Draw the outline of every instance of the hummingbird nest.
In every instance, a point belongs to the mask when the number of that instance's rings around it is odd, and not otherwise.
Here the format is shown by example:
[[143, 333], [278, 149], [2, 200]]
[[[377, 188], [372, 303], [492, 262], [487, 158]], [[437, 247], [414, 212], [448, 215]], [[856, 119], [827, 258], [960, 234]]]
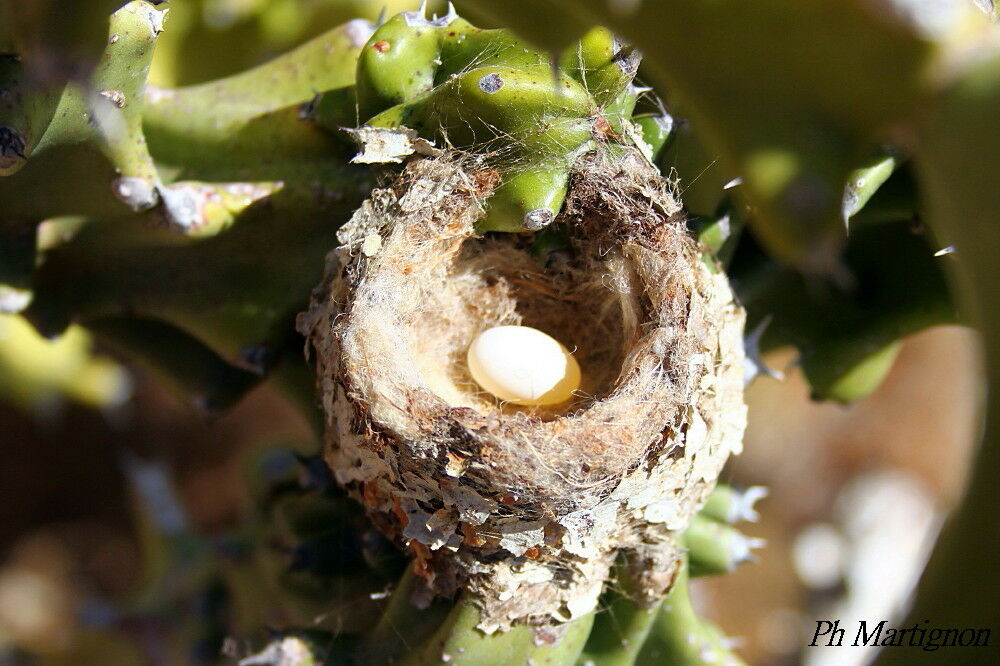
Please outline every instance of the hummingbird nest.
[[[710, 492], [728, 455], [739, 452], [745, 423], [742, 333], [745, 313], [735, 301], [726, 278], [687, 233], [668, 183], [636, 151], [616, 160], [593, 153], [577, 163], [559, 223], [568, 230], [570, 246], [542, 262], [530, 252], [530, 234], [476, 234], [475, 225], [498, 178], [496, 172], [475, 159], [452, 152], [435, 157], [413, 158], [391, 186], [376, 190], [337, 235], [341, 245], [329, 255], [326, 277], [298, 324], [314, 351], [326, 424], [326, 457], [339, 482], [360, 502], [378, 527], [412, 553], [426, 599], [468, 589], [481, 609], [481, 629], [490, 633], [524, 621], [542, 628], [592, 612], [620, 550], [637, 576], [637, 602], [652, 603], [670, 590], [680, 557], [679, 535]], [[553, 407], [522, 407], [502, 403], [476, 386], [466, 367], [466, 351], [477, 334], [497, 325], [526, 325], [545, 331], [575, 353], [584, 381], [572, 401]]]

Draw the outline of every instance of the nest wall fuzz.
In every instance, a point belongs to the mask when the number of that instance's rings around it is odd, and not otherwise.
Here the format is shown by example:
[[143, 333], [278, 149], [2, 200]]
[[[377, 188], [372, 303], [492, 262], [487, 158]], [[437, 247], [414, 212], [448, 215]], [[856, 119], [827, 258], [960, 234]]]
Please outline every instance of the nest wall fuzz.
[[[577, 162], [560, 222], [568, 231], [572, 248], [543, 264], [529, 252], [525, 235], [477, 236], [474, 225], [496, 180], [481, 162], [455, 154], [412, 160], [395, 182], [374, 192], [339, 234], [340, 246], [329, 256], [327, 276], [298, 324], [314, 349], [327, 425], [327, 458], [339, 481], [357, 498], [382, 530], [412, 551], [427, 597], [469, 588], [481, 610], [482, 630], [506, 630], [517, 620], [547, 627], [592, 611], [620, 550], [638, 577], [637, 602], [651, 603], [668, 591], [677, 569], [679, 533], [710, 492], [728, 455], [739, 451], [744, 427], [742, 310], [735, 302], [724, 274], [706, 259], [677, 216], [679, 208], [665, 180], [636, 152], [612, 160], [595, 153]], [[576, 352], [585, 380], [575, 400], [553, 409], [506, 406], [477, 388], [464, 364], [469, 343], [483, 330], [501, 324], [523, 324], [542, 329]]]

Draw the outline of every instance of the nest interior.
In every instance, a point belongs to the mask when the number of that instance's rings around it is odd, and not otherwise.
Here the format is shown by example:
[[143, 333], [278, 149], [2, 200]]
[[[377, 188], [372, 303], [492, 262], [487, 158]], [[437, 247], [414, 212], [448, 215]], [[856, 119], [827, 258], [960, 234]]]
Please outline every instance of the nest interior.
[[[529, 252], [524, 239], [506, 233], [500, 237], [466, 239], [429, 272], [418, 301], [400, 315], [399, 338], [429, 388], [451, 406], [471, 407], [485, 415], [498, 410], [508, 414], [519, 412], [547, 420], [582, 408], [607, 394], [621, 371], [628, 343], [635, 335], [635, 313], [641, 306], [632, 294], [615, 294], [601, 281], [614, 279], [604, 265], [583, 251], [560, 252], [545, 266]], [[471, 379], [466, 364], [466, 352], [471, 341], [482, 331], [498, 325], [522, 325], [534, 327], [551, 335], [571, 351], [582, 367], [581, 386], [572, 400], [553, 407], [521, 407], [502, 402], [483, 390]]]

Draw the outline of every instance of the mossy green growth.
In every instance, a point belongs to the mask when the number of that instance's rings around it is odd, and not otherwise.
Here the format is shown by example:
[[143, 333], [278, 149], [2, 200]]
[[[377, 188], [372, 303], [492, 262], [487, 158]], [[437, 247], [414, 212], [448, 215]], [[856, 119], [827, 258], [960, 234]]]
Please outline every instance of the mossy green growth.
[[423, 137], [484, 156], [502, 179], [486, 206], [488, 211], [479, 226], [480, 231], [534, 231], [545, 227], [559, 214], [574, 162], [580, 155], [605, 143], [631, 144], [642, 137], [642, 131], [630, 121], [638, 91], [631, 85], [639, 63], [638, 51], [621, 44], [610, 31], [597, 27], [586, 33], [577, 44], [556, 57], [527, 45], [505, 30], [481, 30], [451, 12], [441, 18], [426, 18], [422, 12], [402, 12], [378, 28], [363, 48], [358, 63], [356, 90], [357, 113], [367, 126], [389, 128], [409, 126]]

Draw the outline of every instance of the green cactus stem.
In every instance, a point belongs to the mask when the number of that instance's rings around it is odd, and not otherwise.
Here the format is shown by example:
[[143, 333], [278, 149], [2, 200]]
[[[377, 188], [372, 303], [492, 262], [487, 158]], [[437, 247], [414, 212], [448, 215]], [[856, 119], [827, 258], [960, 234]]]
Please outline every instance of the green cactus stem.
[[739, 227], [738, 223], [734, 223], [730, 214], [728, 213], [713, 219], [701, 220], [696, 231], [696, 238], [710, 251], [717, 256], [727, 242], [734, 238], [734, 226]]
[[674, 119], [664, 112], [655, 114], [649, 113], [637, 115], [632, 119], [640, 128], [643, 139], [650, 149], [650, 161], [658, 162], [663, 150], [672, 135], [674, 124]]
[[[596, 28], [586, 33], [577, 45], [566, 50], [555, 64], [549, 55], [528, 47], [503, 30], [480, 30], [451, 12], [440, 18], [426, 18], [422, 11], [399, 14], [377, 29], [361, 53], [358, 64], [356, 98], [358, 114], [368, 127], [413, 128], [423, 137], [487, 155], [502, 181], [486, 204], [487, 213], [477, 226], [480, 231], [538, 231], [553, 220], [561, 208], [573, 163], [582, 154], [602, 142], [641, 142], [640, 132], [630, 121], [638, 92], [631, 84], [639, 63], [638, 51], [623, 45], [606, 29]], [[336, 100], [350, 104], [350, 91], [324, 95], [317, 101], [319, 123], [328, 128], [345, 118], [330, 107]]]
[[[132, 210], [151, 208], [157, 201], [156, 190], [159, 180], [142, 133], [143, 90], [153, 52], [153, 45], [163, 23], [163, 13], [144, 0], [137, 0], [127, 4], [112, 15], [104, 51], [86, 86], [70, 83], [62, 90], [58, 105], [45, 127], [44, 135], [33, 137], [34, 151], [37, 155], [61, 146], [88, 143], [98, 148], [108, 159], [117, 176], [110, 190]], [[33, 107], [29, 100], [21, 100], [20, 108], [24, 114]], [[18, 184], [17, 179], [3, 182], [14, 190]], [[50, 88], [36, 96], [51, 96], [55, 91]]]
[[[754, 215], [735, 195], [742, 189], [740, 178], [723, 184], [717, 165], [700, 142], [693, 123], [682, 122], [661, 159], [662, 168], [676, 170], [687, 209], [698, 215], [691, 220], [695, 234], [727, 268], [734, 261], [730, 274], [749, 308], [751, 324], [758, 325], [768, 316], [779, 318], [779, 326], [789, 325], [799, 330], [776, 343], [776, 331], [767, 332], [763, 347], [766, 351], [779, 344], [795, 344], [803, 352], [809, 378], [818, 397], [848, 403], [866, 396], [879, 386], [895, 358], [898, 337], [932, 325], [956, 320], [944, 282], [941, 262], [932, 258], [923, 247], [912, 245], [913, 234], [903, 231], [917, 220], [917, 202], [912, 176], [902, 165], [902, 158], [892, 151], [883, 151], [853, 171], [844, 196], [844, 214], [851, 218], [852, 233], [847, 247], [847, 261], [838, 280], [819, 292], [809, 286], [814, 280], [797, 278], [804, 290], [800, 303], [815, 302], [817, 297], [838, 301], [845, 310], [867, 309], [857, 296], [864, 291], [854, 280], [854, 276], [866, 275], [870, 281], [880, 282], [866, 265], [878, 266], [876, 270], [889, 272], [893, 267], [879, 265], [875, 256], [880, 250], [878, 243], [887, 241], [886, 234], [874, 234], [863, 227], [870, 224], [893, 225], [902, 238], [908, 237], [903, 247], [913, 247], [913, 260], [919, 264], [932, 288], [927, 295], [913, 297], [912, 309], [897, 301], [900, 310], [908, 310], [895, 332], [887, 330], [875, 339], [843, 340], [844, 330], [836, 329], [841, 350], [851, 350], [852, 358], [831, 362], [830, 355], [835, 353], [822, 338], [831, 337], [823, 328], [806, 324], [799, 311], [787, 310], [781, 299], [756, 301], [759, 287], [774, 278], [774, 294], [789, 287], [783, 280], [794, 275], [763, 257], [752, 239], [741, 239], [741, 231]], [[854, 257], [869, 256], [860, 266]], [[797, 289], [782, 294], [787, 300]], [[714, 209], [715, 213], [699, 212]]]
[[[432, 602], [428, 608], [418, 609], [411, 601], [419, 579], [412, 566], [408, 566], [389, 599], [378, 622], [359, 642], [355, 650], [356, 659], [363, 663], [398, 663], [409, 654], [414, 654], [424, 643], [446, 621], [451, 605], [443, 601]], [[437, 661], [440, 662], [441, 655], [437, 654]]]
[[80, 327], [71, 327], [57, 340], [45, 340], [20, 315], [0, 314], [0, 396], [26, 411], [38, 413], [59, 406], [61, 400], [68, 399], [94, 407], [114, 407], [121, 404], [131, 396], [131, 380], [124, 368], [106, 358], [95, 356], [92, 351], [93, 337]]
[[[935, 246], [915, 231], [910, 220], [854, 226], [844, 256], [845, 275], [842, 283], [819, 283], [769, 261], [746, 235], [741, 240], [729, 269], [736, 291], [749, 308], [748, 327], [752, 329], [768, 315], [773, 319], [759, 341], [763, 352], [789, 343], [802, 350], [801, 365], [816, 398], [848, 402], [877, 387], [891, 366], [893, 344], [907, 335], [934, 325], [953, 323], [959, 319], [943, 274], [942, 257], [934, 257]], [[892, 261], [887, 261], [884, 248], [893, 248]]]
[[860, 225], [908, 220], [918, 223], [920, 216], [919, 210], [920, 206], [918, 190], [911, 168], [906, 164], [900, 164], [870, 197], [862, 208], [853, 214], [849, 221], [850, 227], [855, 228]]
[[499, 654], [506, 664], [575, 664], [590, 633], [594, 615], [590, 614], [556, 629], [551, 636], [541, 640], [530, 626], [518, 626], [509, 631], [486, 635], [476, 627], [480, 620], [479, 609], [469, 600], [461, 598], [451, 606], [445, 602], [434, 602], [429, 609], [419, 610], [410, 603], [414, 574], [408, 569], [377, 626], [360, 642], [354, 657], [364, 663], [393, 663], [410, 666], [429, 666], [442, 663], [474, 666], [497, 663]]
[[700, 511], [701, 515], [707, 518], [729, 524], [745, 521], [754, 522], [758, 521], [759, 515], [755, 508], [755, 503], [768, 496], [768, 489], [763, 486], [753, 486], [743, 489], [739, 489], [727, 484], [720, 483], [715, 488]]
[[630, 596], [634, 590], [634, 584], [627, 565], [623, 562], [615, 566], [615, 584], [605, 593], [601, 609], [596, 615], [589, 637], [582, 653], [576, 662], [577, 666], [631, 666], [636, 663], [637, 658], [661, 611], [662, 601], [648, 608], [639, 607]]
[[89, 113], [103, 139], [100, 145], [119, 176], [112, 185], [113, 194], [133, 210], [147, 210], [158, 203], [159, 176], [148, 150], [142, 128], [145, 84], [153, 54], [156, 37], [162, 29], [164, 15], [147, 2], [128, 3], [112, 15], [107, 46], [92, 77], [88, 97]]
[[[174, 91], [151, 89], [134, 106], [162, 181], [156, 191], [190, 240], [180, 243], [175, 233], [164, 233], [160, 206], [137, 216], [114, 196], [111, 185], [120, 175], [106, 155], [113, 153], [101, 133], [90, 125], [86, 91], [69, 85], [56, 115], [35, 155], [21, 172], [0, 180], [5, 219], [29, 221], [5, 226], [2, 251], [19, 252], [19, 274], [4, 278], [11, 288], [27, 288], [26, 266], [36, 263], [25, 252], [35, 221], [69, 213], [92, 218], [80, 236], [47, 252], [41, 274], [44, 296], [30, 315], [48, 334], [56, 334], [71, 321], [133, 315], [169, 324], [206, 346], [227, 363], [267, 373], [273, 354], [260, 351], [283, 349], [293, 315], [300, 309], [321, 270], [328, 237], [367, 192], [368, 174], [347, 164], [347, 149], [319, 128], [299, 118], [299, 105], [313, 97], [317, 87], [340, 86], [353, 80], [355, 56], [371, 28], [365, 21], [339, 27], [264, 66], [224, 80]], [[119, 48], [147, 54], [152, 36], [141, 24], [146, 3], [136, 1], [121, 10], [115, 21], [131, 21], [128, 33], [121, 29], [94, 77], [110, 90], [126, 89], [126, 102], [143, 81], [145, 61], [120, 57]], [[236, 397], [205, 386], [208, 395]], [[19, 291], [17, 300], [22, 308], [28, 296]], [[178, 377], [180, 385], [201, 380]], [[128, 80], [111, 82], [112, 74]]]
[[[158, 11], [142, 0], [125, 5], [116, 15], [116, 21], [134, 24], [128, 31], [112, 31], [105, 55], [95, 72], [93, 94], [73, 83], [63, 92], [59, 107], [28, 167], [12, 177], [0, 179], [0, 195], [6, 214], [41, 219], [54, 216], [79, 214], [105, 219], [127, 216], [132, 212], [113, 193], [145, 205], [157, 193], [166, 204], [164, 212], [176, 230], [196, 235], [210, 234], [226, 227], [240, 210], [281, 187], [295, 207], [320, 209], [347, 197], [345, 189], [353, 193], [363, 182], [366, 174], [348, 171], [344, 149], [324, 132], [300, 119], [298, 107], [323, 89], [352, 83], [357, 53], [372, 29], [366, 21], [351, 21], [266, 64], [220, 81], [174, 90], [145, 87], [145, 61], [151, 53], [151, 37], [143, 32], [142, 15]], [[90, 123], [92, 98], [109, 124], [123, 132], [112, 132], [110, 141]], [[139, 180], [117, 181], [131, 170], [141, 171]], [[123, 48], [137, 58], [114, 57]], [[153, 179], [159, 192], [148, 193]], [[151, 171], [150, 154], [157, 168]]]
[[882, 383], [893, 366], [902, 345], [901, 341], [897, 340], [886, 345], [863, 358], [845, 372], [831, 382], [826, 392], [829, 397], [838, 402], [846, 404], [856, 401], [873, 393]]
[[[352, 202], [326, 209], [329, 220], [311, 211], [291, 211], [279, 201], [273, 205], [249, 207], [226, 233], [203, 239], [183, 239], [168, 231], [137, 227], [132, 220], [96, 222], [86, 225], [71, 242], [50, 250], [36, 275], [36, 297], [29, 309], [29, 316], [46, 334], [56, 334], [72, 320], [88, 321], [96, 318], [126, 314], [164, 321], [198, 339], [229, 363], [266, 375], [276, 358], [267, 350], [280, 350], [291, 333], [291, 323], [322, 269], [325, 247], [322, 242], [352, 207]], [[273, 210], [287, 211], [281, 219], [274, 219]]]
[[691, 576], [713, 575], [732, 572], [739, 564], [753, 560], [753, 550], [765, 546], [764, 540], [747, 537], [732, 527], [699, 514], [694, 517], [684, 535], [684, 542], [687, 548]]
[[190, 401], [199, 409], [211, 415], [234, 405], [247, 391], [260, 382], [260, 375], [236, 367], [226, 362], [202, 343], [181, 331], [165, 323], [133, 317], [109, 317], [88, 321], [86, 328], [100, 337], [102, 344], [150, 371], [183, 400]]
[[504, 659], [513, 664], [573, 664], [581, 653], [590, 632], [594, 617], [592, 613], [561, 626], [551, 636], [540, 638], [532, 628], [524, 625], [516, 626], [509, 631], [485, 635], [476, 626], [480, 621], [480, 611], [471, 600], [460, 598], [442, 624], [421, 648], [399, 663], [415, 666], [429, 666], [445, 661], [459, 665], [475, 666], [496, 663], [497, 655], [504, 655]]
[[741, 666], [744, 662], [731, 652], [731, 642], [714, 626], [698, 618], [692, 606], [689, 594], [687, 566], [683, 564], [671, 591], [663, 601], [659, 612], [635, 663], [642, 664], [668, 664], [682, 666], [706, 666], [710, 664], [725, 666]]

